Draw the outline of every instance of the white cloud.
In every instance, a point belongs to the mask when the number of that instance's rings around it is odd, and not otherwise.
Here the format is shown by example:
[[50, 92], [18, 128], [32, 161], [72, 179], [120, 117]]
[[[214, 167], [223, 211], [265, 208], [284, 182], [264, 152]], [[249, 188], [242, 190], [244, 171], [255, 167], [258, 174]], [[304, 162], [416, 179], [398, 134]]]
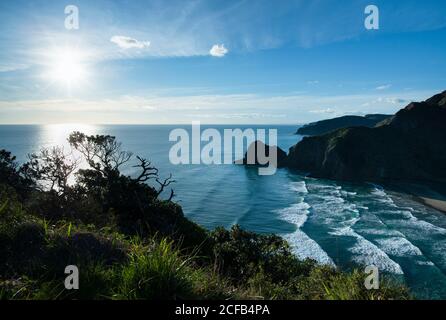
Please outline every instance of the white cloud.
[[151, 45], [149, 41], [140, 41], [136, 39], [125, 36], [121, 36], [115, 35], [109, 40], [113, 43], [114, 43], [123, 49], [129, 49], [133, 48], [142, 49], [147, 48]]
[[382, 85], [375, 88], [377, 90], [384, 90], [389, 89], [392, 85], [390, 84], [386, 84], [388, 85]]
[[398, 104], [409, 103], [409, 101], [405, 99], [397, 98], [386, 98], [386, 102], [388, 102], [394, 104]]
[[324, 109], [312, 110], [308, 111], [311, 113], [320, 114], [330, 114], [335, 113], [335, 110], [334, 110], [330, 108], [328, 108]]
[[222, 44], [221, 45], [215, 44], [217, 45], [213, 45], [213, 47], [209, 50], [210, 55], [217, 57], [223, 57], [228, 53], [228, 49]]
[[310, 85], [314, 85], [319, 84], [319, 81], [317, 80], [310, 80], [312, 81], [307, 81], [307, 84]]
[[407, 103], [411, 102], [409, 101], [411, 100], [401, 98], [391, 97], [379, 97], [375, 99], [374, 100], [363, 103], [361, 106], [366, 107], [377, 105], [386, 104], [399, 105]]

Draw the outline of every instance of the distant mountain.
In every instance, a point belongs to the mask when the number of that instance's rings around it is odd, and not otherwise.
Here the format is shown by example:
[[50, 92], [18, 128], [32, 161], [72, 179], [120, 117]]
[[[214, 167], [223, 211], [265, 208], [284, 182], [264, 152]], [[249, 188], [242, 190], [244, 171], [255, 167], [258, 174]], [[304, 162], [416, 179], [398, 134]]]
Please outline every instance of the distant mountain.
[[288, 166], [310, 173], [312, 176], [343, 180], [379, 181], [398, 180], [429, 181], [446, 182], [446, 91], [423, 102], [413, 102], [393, 116], [382, 121], [375, 128], [361, 127], [342, 128], [321, 136], [306, 137], [296, 145], [291, 148], [287, 161]]
[[364, 116], [344, 116], [332, 119], [324, 120], [307, 124], [297, 130], [296, 134], [305, 135], [322, 135], [333, 131], [339, 129], [343, 128], [360, 126], [367, 127], [373, 127], [379, 123], [391, 117], [391, 115], [375, 114], [371, 114]]

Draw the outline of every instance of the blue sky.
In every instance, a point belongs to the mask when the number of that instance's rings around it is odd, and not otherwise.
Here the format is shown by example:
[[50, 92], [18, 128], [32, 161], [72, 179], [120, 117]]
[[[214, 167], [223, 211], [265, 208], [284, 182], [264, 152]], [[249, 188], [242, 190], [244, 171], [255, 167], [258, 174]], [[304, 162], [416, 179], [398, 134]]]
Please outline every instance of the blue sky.
[[[446, 88], [446, 14], [446, 2], [405, 0], [361, 1], [304, 0], [288, 1], [216, 1], [210, 0], [182, 1], [11, 1], [0, 1], [0, 123], [189, 123], [196, 120], [205, 123], [272, 123], [295, 124], [347, 114], [393, 113], [410, 101], [424, 99]], [[364, 26], [364, 8], [370, 4], [377, 5], [380, 15], [380, 30], [366, 30]], [[66, 5], [76, 5], [79, 9], [80, 30], [68, 30], [64, 28], [65, 10]]]

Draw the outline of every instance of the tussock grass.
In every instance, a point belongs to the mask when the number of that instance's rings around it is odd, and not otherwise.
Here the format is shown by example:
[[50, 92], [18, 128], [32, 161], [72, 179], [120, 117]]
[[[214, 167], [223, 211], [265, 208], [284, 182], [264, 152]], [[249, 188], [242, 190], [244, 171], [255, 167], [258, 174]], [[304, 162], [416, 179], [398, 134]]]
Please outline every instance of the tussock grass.
[[185, 299], [194, 297], [193, 289], [194, 271], [192, 267], [193, 256], [189, 257], [182, 257], [180, 251], [174, 248], [173, 242], [164, 238], [159, 243], [153, 242], [149, 245], [145, 245], [137, 244], [133, 246], [129, 255], [129, 262], [122, 268], [121, 275], [121, 280], [118, 286], [118, 292], [114, 297], [128, 299]]

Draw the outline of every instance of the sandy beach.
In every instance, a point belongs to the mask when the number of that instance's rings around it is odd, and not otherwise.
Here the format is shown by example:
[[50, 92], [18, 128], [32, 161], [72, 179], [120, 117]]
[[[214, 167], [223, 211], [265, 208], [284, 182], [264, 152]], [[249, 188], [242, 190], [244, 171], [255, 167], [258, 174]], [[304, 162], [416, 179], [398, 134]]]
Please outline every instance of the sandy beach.
[[446, 214], [446, 190], [442, 190], [445, 188], [444, 186], [434, 185], [431, 186], [412, 183], [400, 183], [396, 184], [393, 183], [391, 187], [403, 192], [411, 195], [418, 201], [425, 205], [440, 211]]
[[420, 197], [420, 198], [424, 204], [428, 206], [436, 209], [445, 213], [446, 213], [446, 201], [444, 200], [440, 200], [429, 198], [424, 197]]

